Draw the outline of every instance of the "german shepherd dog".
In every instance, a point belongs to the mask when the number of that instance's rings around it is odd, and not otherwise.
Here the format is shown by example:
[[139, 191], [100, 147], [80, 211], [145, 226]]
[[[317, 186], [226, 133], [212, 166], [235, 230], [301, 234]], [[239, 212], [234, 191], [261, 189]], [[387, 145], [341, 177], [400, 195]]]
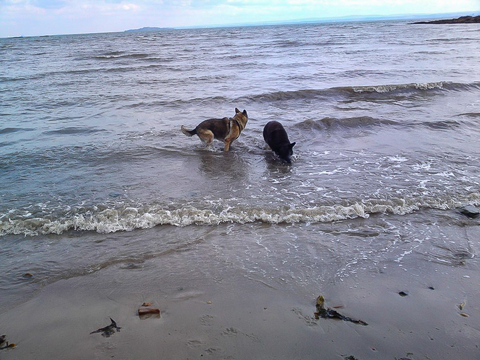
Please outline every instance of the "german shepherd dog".
[[208, 148], [215, 138], [222, 141], [225, 143], [224, 150], [229, 151], [231, 143], [238, 138], [246, 126], [248, 119], [247, 111], [240, 112], [239, 108], [235, 108], [235, 115], [233, 118], [213, 119], [209, 119], [202, 122], [192, 130], [187, 130], [182, 124], [181, 130], [185, 135], [190, 136], [197, 135], [205, 143], [207, 148]]
[[263, 136], [265, 141], [268, 145], [280, 158], [288, 163], [291, 163], [291, 157], [293, 154], [293, 147], [296, 143], [290, 143], [287, 133], [281, 123], [277, 121], [269, 121], [265, 126], [263, 132]]

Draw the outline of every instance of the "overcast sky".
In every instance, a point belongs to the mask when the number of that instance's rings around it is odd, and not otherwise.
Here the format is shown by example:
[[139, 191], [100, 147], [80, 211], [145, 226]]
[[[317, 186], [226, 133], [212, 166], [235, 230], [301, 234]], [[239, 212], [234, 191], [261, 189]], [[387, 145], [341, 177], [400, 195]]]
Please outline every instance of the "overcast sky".
[[478, 13], [480, 9], [480, 0], [269, 0], [0, 0], [0, 37], [105, 32], [120, 31], [148, 26], [157, 27], [175, 27], [221, 25], [265, 22], [337, 17], [356, 15], [375, 15], [424, 14], [458, 12], [467, 12]]

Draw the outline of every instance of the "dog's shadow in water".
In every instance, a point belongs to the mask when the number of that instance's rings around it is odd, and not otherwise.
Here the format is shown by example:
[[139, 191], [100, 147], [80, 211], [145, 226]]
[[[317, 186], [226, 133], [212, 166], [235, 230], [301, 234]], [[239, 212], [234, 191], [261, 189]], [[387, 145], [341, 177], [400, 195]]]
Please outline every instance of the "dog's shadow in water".
[[281, 159], [275, 154], [270, 150], [267, 150], [264, 155], [264, 159], [266, 164], [267, 164], [267, 170], [268, 170], [270, 174], [288, 174], [292, 172], [293, 168], [293, 164], [290, 164], [286, 162]]
[[233, 151], [214, 151], [203, 149], [197, 151], [200, 159], [199, 164], [200, 171], [212, 179], [216, 179], [221, 178], [222, 174], [234, 179], [237, 180], [245, 179], [248, 175], [248, 168], [249, 164]]

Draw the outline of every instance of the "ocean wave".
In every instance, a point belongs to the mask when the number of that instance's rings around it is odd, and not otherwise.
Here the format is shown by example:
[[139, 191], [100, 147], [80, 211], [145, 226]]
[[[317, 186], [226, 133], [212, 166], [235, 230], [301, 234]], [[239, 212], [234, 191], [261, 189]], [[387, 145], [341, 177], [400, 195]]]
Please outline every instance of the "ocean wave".
[[[303, 99], [310, 99], [317, 98], [323, 96], [327, 97], [331, 92], [337, 92], [333, 89], [300, 89], [302, 90], [288, 91], [281, 91], [271, 92], [248, 96], [247, 99], [251, 101], [260, 102], [266, 102], [281, 101]], [[242, 98], [239, 98], [238, 101], [242, 101]]]
[[108, 130], [101, 129], [97, 129], [86, 127], [87, 128], [79, 127], [67, 127], [60, 129], [56, 130], [44, 131], [43, 134], [50, 135], [71, 135], [86, 134], [90, 134], [98, 132], [103, 132]]
[[461, 127], [461, 123], [453, 120], [445, 120], [443, 121], [438, 121], [424, 122], [422, 123], [425, 127], [436, 130], [444, 130], [453, 129]]
[[133, 53], [113, 52], [94, 56], [93, 59], [100, 60], [105, 60], [130, 59], [143, 59], [148, 58], [152, 55], [151, 54], [145, 53]]
[[356, 93], [389, 93], [398, 91], [411, 90], [419, 90], [423, 91], [430, 90], [443, 89], [449, 83], [441, 82], [412, 83], [406, 84], [376, 85], [378, 86], [366, 86], [352, 87], [351, 90]]
[[[170, 206], [164, 207], [157, 205], [142, 207], [120, 205], [107, 207], [103, 206], [95, 207], [89, 210], [81, 209], [72, 212], [70, 207], [64, 215], [54, 216], [43, 209], [43, 215], [30, 211], [11, 211], [0, 216], [0, 236], [15, 235], [34, 236], [52, 234], [60, 234], [70, 231], [94, 231], [100, 233], [112, 233], [122, 231], [132, 231], [138, 229], [148, 229], [156, 226], [167, 225], [180, 227], [196, 225], [218, 225], [224, 223], [236, 223], [241, 224], [259, 222], [272, 224], [323, 223], [358, 218], [366, 218], [374, 214], [385, 214], [406, 215], [422, 209], [435, 209], [444, 210], [455, 209], [468, 203], [476, 205], [480, 200], [480, 194], [472, 193], [464, 198], [455, 199], [424, 198], [383, 200], [373, 199], [343, 204], [324, 205], [307, 207], [277, 208], [266, 208], [250, 206], [216, 206], [212, 209], [207, 209], [192, 205], [187, 205], [176, 208]], [[33, 217], [32, 212], [38, 216]]]
[[0, 135], [3, 134], [9, 134], [17, 132], [28, 131], [32, 131], [36, 129], [31, 128], [5, 128], [1, 129], [0, 127]]
[[212, 96], [208, 97], [198, 97], [186, 99], [168, 99], [162, 100], [156, 99], [152, 101], [145, 101], [141, 100], [134, 103], [123, 105], [118, 107], [118, 109], [126, 109], [149, 108], [155, 108], [161, 106], [173, 108], [177, 108], [186, 105], [209, 103], [211, 102], [220, 104], [230, 102], [228, 98], [221, 96]]
[[342, 118], [326, 117], [316, 120], [312, 119], [308, 119], [295, 124], [295, 127], [301, 130], [336, 130], [362, 128], [363, 129], [385, 126], [410, 127], [422, 126], [422, 127], [433, 130], [449, 130], [461, 128], [463, 124], [462, 122], [453, 120], [425, 121], [418, 122], [410, 122], [406, 121], [402, 122], [387, 119], [383, 119], [366, 116], [360, 116], [358, 117], [348, 117]]
[[252, 101], [266, 102], [309, 99], [352, 96], [364, 94], [387, 94], [391, 95], [396, 93], [433, 91], [444, 90], [452, 91], [473, 90], [480, 90], [480, 82], [464, 83], [459, 83], [444, 81], [436, 82], [414, 83], [400, 84], [385, 84], [366, 86], [344, 86], [321, 89], [303, 89], [288, 91], [278, 91], [265, 93], [249, 96], [248, 99]]
[[416, 92], [420, 91], [422, 92], [434, 90], [447, 90], [451, 91], [472, 90], [480, 90], [480, 82], [464, 83], [458, 83], [447, 81], [439, 81], [437, 82], [411, 83], [405, 84], [378, 85], [376, 86], [363, 86], [347, 88], [346, 89], [355, 93], [386, 93], [399, 92], [412, 91]]
[[464, 113], [457, 115], [460, 116], [472, 117], [475, 118], [480, 117], [480, 113], [476, 112], [470, 112], [468, 113]]
[[392, 120], [380, 119], [367, 116], [362, 116], [358, 117], [340, 118], [327, 117], [317, 120], [308, 119], [296, 124], [295, 127], [305, 130], [308, 129], [316, 129], [320, 130], [332, 128], [352, 128], [361, 127], [363, 128], [371, 126], [393, 125], [397, 125], [398, 123]]
[[[164, 68], [165, 65], [160, 63], [156, 64], [151, 64], [147, 63], [144, 65], [139, 65], [135, 66], [127, 65], [120, 66], [113, 64], [109, 67], [101, 66], [93, 68], [80, 68], [61, 70], [48, 71], [14, 77], [8, 77], [4, 76], [0, 77], [0, 82], [9, 82], [41, 80], [46, 79], [51, 79], [58, 76], [67, 76], [94, 75], [109, 73], [122, 73], [133, 72], [141, 70], [160, 68]], [[177, 70], [175, 69], [169, 68], [169, 70]], [[180, 68], [179, 71], [183, 71]]]

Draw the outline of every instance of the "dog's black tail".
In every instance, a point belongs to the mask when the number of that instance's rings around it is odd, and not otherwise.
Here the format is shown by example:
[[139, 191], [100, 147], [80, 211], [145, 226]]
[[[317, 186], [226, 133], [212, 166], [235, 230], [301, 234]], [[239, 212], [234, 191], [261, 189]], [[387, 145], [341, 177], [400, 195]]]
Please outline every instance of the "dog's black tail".
[[196, 129], [191, 130], [187, 130], [182, 124], [181, 129], [181, 131], [186, 135], [188, 136], [192, 136], [196, 134], [197, 134], [197, 133]]

